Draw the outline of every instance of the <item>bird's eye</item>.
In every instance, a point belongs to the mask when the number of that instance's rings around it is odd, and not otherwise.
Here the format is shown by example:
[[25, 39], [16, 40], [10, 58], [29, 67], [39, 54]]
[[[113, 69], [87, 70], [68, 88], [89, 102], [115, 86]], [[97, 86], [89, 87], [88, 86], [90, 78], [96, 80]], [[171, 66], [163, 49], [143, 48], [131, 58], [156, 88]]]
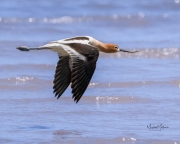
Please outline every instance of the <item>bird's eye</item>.
[[116, 49], [118, 49], [118, 46], [113, 47]]

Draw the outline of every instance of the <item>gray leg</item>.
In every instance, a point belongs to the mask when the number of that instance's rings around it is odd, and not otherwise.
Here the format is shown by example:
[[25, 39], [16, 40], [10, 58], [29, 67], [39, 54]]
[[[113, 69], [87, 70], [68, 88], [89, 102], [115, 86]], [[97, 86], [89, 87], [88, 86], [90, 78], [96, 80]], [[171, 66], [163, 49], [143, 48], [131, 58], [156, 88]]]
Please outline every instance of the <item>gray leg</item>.
[[42, 47], [38, 48], [30, 48], [26, 46], [21, 46], [16, 48], [22, 51], [27, 51], [34, 50], [38, 50], [51, 49], [49, 48], [44, 47], [40, 48]]

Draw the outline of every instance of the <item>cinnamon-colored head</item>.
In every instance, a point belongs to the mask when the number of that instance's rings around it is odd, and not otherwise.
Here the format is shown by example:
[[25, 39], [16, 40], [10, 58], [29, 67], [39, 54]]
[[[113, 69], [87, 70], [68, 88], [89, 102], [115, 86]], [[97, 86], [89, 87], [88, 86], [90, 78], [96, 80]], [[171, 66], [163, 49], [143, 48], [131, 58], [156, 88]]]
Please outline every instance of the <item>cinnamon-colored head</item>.
[[135, 53], [139, 51], [130, 51], [122, 49], [121, 49], [115, 44], [109, 44], [101, 43], [97, 45], [97, 46], [101, 52], [109, 53], [124, 52], [131, 53]]
[[119, 49], [117, 45], [115, 44], [105, 44], [106, 50], [105, 52], [108, 53], [112, 53], [119, 52]]

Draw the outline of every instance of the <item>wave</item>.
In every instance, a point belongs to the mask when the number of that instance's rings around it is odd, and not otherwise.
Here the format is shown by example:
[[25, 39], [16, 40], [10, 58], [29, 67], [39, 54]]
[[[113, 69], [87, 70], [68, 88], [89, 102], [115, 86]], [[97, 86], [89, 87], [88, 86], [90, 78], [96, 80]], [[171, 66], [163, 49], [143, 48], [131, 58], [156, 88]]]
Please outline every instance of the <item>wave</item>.
[[[146, 25], [151, 25], [160, 22], [164, 22], [164, 20], [172, 21], [175, 20], [171, 18], [178, 18], [178, 15], [169, 15], [168, 13], [164, 13], [156, 15], [149, 15], [142, 12], [138, 12], [135, 14], [129, 14], [121, 15], [114, 13], [116, 14], [108, 15], [99, 15], [93, 16], [95, 15], [85, 16], [70, 16], [52, 17], [46, 17], [42, 18], [34, 17], [21, 18], [15, 17], [0, 17], [0, 24], [6, 24], [17, 23], [21, 24], [26, 23], [32, 23], [30, 24], [37, 23], [62, 24], [66, 24], [90, 22], [106, 21], [109, 22], [119, 22], [125, 26], [128, 24], [129, 25], [134, 26], [141, 25], [139, 26]], [[176, 23], [179, 23], [177, 20]], [[142, 22], [143, 20], [143, 24]]]
[[[81, 99], [81, 101], [91, 103], [95, 103], [97, 105], [102, 104], [106, 104], [111, 103], [111, 104], [128, 103], [143, 103], [152, 102], [152, 99], [148, 98], [142, 98], [131, 96], [83, 96]], [[35, 99], [34, 97], [30, 98], [25, 97], [23, 98], [11, 98], [11, 102], [22, 103], [26, 104], [41, 103], [49, 103], [56, 102], [57, 100], [55, 97], [51, 96], [47, 97], [39, 98], [36, 97]], [[71, 96], [65, 97], [67, 96], [62, 96], [60, 99], [60, 101], [65, 102], [71, 102], [73, 101]], [[9, 99], [0, 99], [0, 103], [2, 102], [6, 103], [9, 102]], [[81, 111], [77, 113], [84, 113], [84, 111]]]
[[[172, 80], [156, 81], [138, 81], [120, 82], [103, 83], [95, 82], [90, 82], [88, 87], [91, 88], [117, 88], [122, 87], [120, 88], [127, 87], [138, 87], [142, 86], [159, 85], [165, 85], [180, 86], [180, 80], [176, 79]], [[52, 80], [42, 79], [38, 77], [28, 76], [17, 76], [19, 77], [5, 78], [1, 78], [0, 81], [0, 89], [5, 88], [11, 86], [9, 87], [16, 85], [30, 85], [36, 87], [38, 85], [45, 86], [49, 86], [53, 85], [53, 78]]]

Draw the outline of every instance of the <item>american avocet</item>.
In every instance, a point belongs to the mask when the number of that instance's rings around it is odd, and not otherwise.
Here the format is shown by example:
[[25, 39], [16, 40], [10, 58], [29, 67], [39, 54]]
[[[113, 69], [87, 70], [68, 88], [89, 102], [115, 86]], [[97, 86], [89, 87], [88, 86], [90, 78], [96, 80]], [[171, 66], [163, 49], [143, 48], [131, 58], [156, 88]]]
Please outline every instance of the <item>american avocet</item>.
[[101, 51], [107, 53], [126, 52], [130, 53], [134, 53], [138, 51], [133, 52], [121, 49], [120, 50], [116, 44], [106, 44], [99, 41], [89, 36], [78, 36], [80, 37], [75, 37], [49, 42], [49, 43], [39, 47], [34, 48], [30, 48], [25, 46], [22, 46], [16, 48], [22, 51], [38, 50], [49, 49], [58, 53], [59, 57], [59, 61], [58, 61], [55, 74], [53, 83], [54, 83], [53, 89], [54, 89], [55, 96], [57, 96], [57, 100], [62, 95], [69, 85], [71, 83], [72, 92], [73, 96], [72, 97], [76, 103], [79, 101], [86, 89], [91, 79], [96, 67], [96, 62], [99, 56], [99, 51]]

